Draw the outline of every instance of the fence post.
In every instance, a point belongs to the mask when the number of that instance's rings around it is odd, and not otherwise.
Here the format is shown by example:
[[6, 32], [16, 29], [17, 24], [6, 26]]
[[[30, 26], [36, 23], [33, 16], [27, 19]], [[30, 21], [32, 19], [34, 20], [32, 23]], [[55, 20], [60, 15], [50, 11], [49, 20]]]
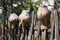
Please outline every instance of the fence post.
[[57, 10], [54, 10], [54, 16], [55, 28], [55, 40], [59, 40], [59, 33], [58, 22], [58, 17]]
[[35, 39], [32, 37], [33, 30], [34, 26], [33, 28], [34, 23], [33, 19], [34, 21], [33, 17], [34, 19], [34, 13], [32, 13], [32, 20], [31, 27], [31, 31], [30, 36], [31, 34], [30, 39], [31, 40]]
[[51, 31], [50, 30], [51, 33], [50, 40], [53, 40], [53, 34], [54, 22], [54, 11], [55, 10], [51, 11], [50, 19]]

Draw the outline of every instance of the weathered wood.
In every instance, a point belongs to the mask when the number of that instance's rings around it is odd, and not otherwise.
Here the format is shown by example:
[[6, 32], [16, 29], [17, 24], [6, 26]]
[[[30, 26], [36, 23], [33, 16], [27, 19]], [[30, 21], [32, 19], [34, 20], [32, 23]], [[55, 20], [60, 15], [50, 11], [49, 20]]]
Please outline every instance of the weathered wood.
[[51, 34], [50, 39], [51, 40], [53, 40], [53, 34], [54, 22], [54, 11], [51, 11], [50, 20], [51, 29], [50, 34]]
[[[41, 40], [41, 34], [40, 36], [41, 32], [41, 24], [39, 19], [37, 22], [38, 31], [37, 40]], [[42, 13], [41, 16], [42, 18]]]
[[31, 26], [31, 31], [30, 36], [31, 34], [30, 39], [31, 40], [33, 40], [32, 34], [33, 32], [33, 30], [34, 26], [33, 28], [34, 23], [33, 19], [34, 21], [33, 17], [34, 19], [34, 13], [32, 13], [32, 17]]
[[58, 17], [57, 10], [54, 10], [54, 16], [55, 28], [55, 40], [59, 40], [59, 33], [58, 22]]
[[46, 40], [46, 34], [47, 36], [46, 31], [45, 29], [42, 33], [42, 40]]
[[2, 40], [3, 40], [3, 32], [4, 34], [3, 29], [3, 23], [2, 26]]
[[40, 36], [41, 31], [40, 24], [41, 26], [40, 21], [38, 21], [38, 31], [37, 40], [41, 40], [41, 34]]

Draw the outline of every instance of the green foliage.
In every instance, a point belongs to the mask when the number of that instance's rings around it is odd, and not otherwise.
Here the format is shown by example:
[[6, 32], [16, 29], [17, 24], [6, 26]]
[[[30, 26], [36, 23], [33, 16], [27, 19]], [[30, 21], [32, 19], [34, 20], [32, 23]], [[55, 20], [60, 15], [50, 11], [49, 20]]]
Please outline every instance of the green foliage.
[[13, 0], [13, 3], [16, 3], [17, 1], [18, 0]]
[[35, 3], [33, 3], [33, 7], [35, 12], [37, 12], [39, 5], [40, 7], [41, 1], [42, 0], [40, 0]]
[[21, 13], [21, 9], [22, 11], [21, 7], [17, 6], [19, 7], [14, 8], [13, 12], [17, 13]]
[[2, 15], [0, 15], [0, 28], [3, 20], [3, 19]]
[[36, 40], [36, 37], [34, 37], [34, 40]]
[[59, 8], [59, 4], [58, 6], [55, 2], [54, 9], [58, 9]]
[[16, 12], [16, 13], [21, 11], [23, 9], [30, 9], [31, 5], [33, 8], [35, 13], [36, 11], [37, 13], [37, 10], [41, 3], [41, 0], [38, 1], [34, 3], [34, 2], [31, 1], [33, 0], [24, 0], [23, 2], [23, 6], [25, 7], [18, 6], [20, 7], [14, 8], [14, 12]]

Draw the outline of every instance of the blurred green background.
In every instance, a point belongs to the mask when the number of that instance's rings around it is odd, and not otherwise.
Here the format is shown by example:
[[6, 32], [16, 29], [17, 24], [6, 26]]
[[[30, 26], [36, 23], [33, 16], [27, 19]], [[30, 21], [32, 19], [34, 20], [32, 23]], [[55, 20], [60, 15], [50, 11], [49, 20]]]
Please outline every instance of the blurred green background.
[[[35, 0], [32, 2], [32, 0], [12, 0], [13, 2], [13, 4], [18, 4], [18, 6], [14, 7], [13, 8], [13, 12], [17, 13], [19, 15], [23, 9], [31, 9], [29, 8], [33, 7], [33, 11], [36, 13], [38, 8], [41, 3], [41, 0], [37, 0], [37, 2], [34, 2]], [[0, 2], [0, 5], [4, 2], [5, 7], [6, 5], [6, 10], [4, 11], [8, 11], [11, 3], [9, 2], [7, 1], [9, 0], [6, 0], [2, 2]], [[54, 7], [56, 9], [58, 9], [59, 7], [56, 3]], [[0, 25], [2, 22], [2, 17], [0, 17]], [[60, 24], [60, 16], [59, 18], [59, 26]], [[21, 4], [22, 2], [22, 6]]]

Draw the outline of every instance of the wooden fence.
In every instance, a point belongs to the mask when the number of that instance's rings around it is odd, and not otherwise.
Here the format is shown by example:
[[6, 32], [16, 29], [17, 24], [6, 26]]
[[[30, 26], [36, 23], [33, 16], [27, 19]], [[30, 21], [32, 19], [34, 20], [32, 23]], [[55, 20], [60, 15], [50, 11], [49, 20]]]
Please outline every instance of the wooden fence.
[[[52, 28], [48, 29], [48, 34], [46, 34], [46, 32], [44, 31], [45, 34], [43, 35], [45, 37], [41, 38], [42, 37], [40, 34], [41, 34], [42, 31], [41, 32], [39, 28], [38, 29], [36, 24], [38, 23], [36, 22], [36, 14], [35, 14], [34, 13], [32, 14], [32, 21], [31, 21], [31, 25], [30, 28], [27, 28], [27, 30], [24, 30], [19, 27], [17, 28], [17, 31], [16, 28], [10, 28], [10, 29], [7, 28], [8, 25], [1, 24], [1, 28], [0, 28], [0, 40], [60, 40], [59, 38], [58, 15], [57, 15], [57, 11], [56, 10], [53, 10], [51, 13], [52, 16], [54, 17], [50, 19], [52, 20], [51, 22], [51, 25], [50, 26]], [[54, 18], [54, 19], [53, 18]], [[53, 20], [52, 19], [53, 19]], [[47, 37], [48, 36], [48, 37]]]

